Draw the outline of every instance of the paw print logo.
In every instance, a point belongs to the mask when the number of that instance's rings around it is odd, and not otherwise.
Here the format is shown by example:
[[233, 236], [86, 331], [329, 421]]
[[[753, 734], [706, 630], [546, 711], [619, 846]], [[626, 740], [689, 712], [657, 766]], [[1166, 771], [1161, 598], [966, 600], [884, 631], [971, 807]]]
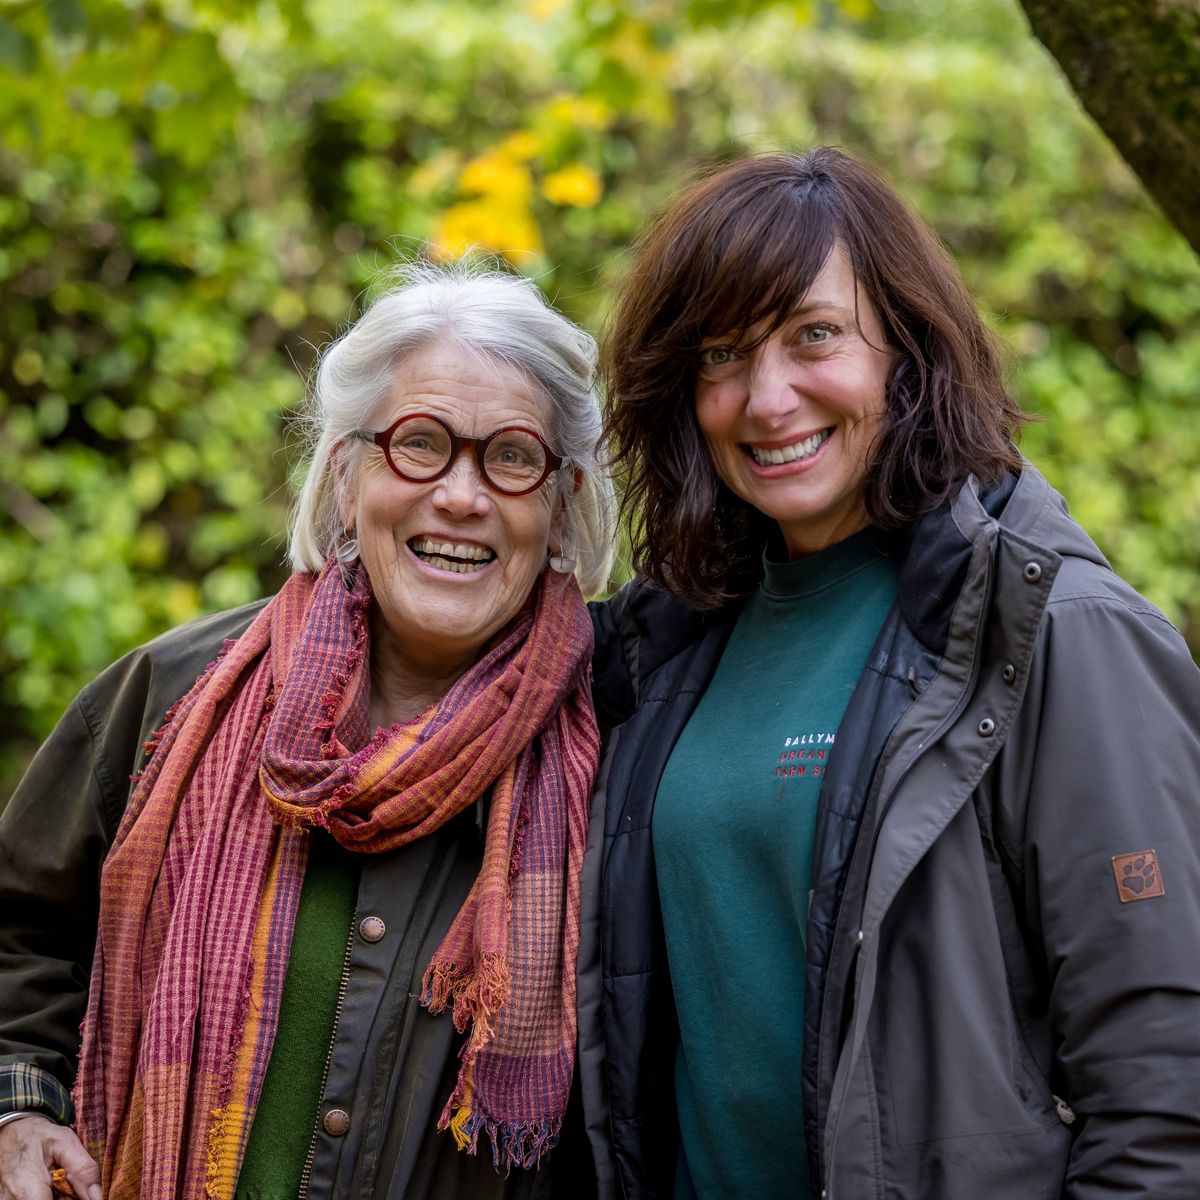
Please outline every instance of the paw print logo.
[[1164, 890], [1156, 851], [1147, 850], [1113, 857], [1112, 864], [1117, 883], [1120, 900], [1124, 903], [1164, 895]]
[[1123, 878], [1121, 886], [1128, 890], [1136, 896], [1140, 896], [1146, 889], [1154, 886], [1157, 877], [1154, 866], [1145, 855], [1139, 855], [1133, 862], [1125, 864], [1122, 869]]

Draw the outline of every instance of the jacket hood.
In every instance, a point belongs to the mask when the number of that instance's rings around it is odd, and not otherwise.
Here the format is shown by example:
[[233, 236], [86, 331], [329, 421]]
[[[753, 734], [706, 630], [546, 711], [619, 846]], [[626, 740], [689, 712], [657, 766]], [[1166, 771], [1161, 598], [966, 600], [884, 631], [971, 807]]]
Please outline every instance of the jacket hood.
[[1102, 552], [1080, 526], [1070, 518], [1066, 502], [1027, 459], [1022, 461], [1021, 475], [1010, 473], [996, 486], [982, 487], [972, 476], [956, 496], [933, 511], [897, 538], [897, 550], [902, 564], [898, 587], [898, 602], [905, 621], [925, 647], [939, 655], [945, 651], [953, 609], [966, 576], [974, 544], [980, 538], [1008, 531], [1060, 557], [1076, 557], [1111, 569]]

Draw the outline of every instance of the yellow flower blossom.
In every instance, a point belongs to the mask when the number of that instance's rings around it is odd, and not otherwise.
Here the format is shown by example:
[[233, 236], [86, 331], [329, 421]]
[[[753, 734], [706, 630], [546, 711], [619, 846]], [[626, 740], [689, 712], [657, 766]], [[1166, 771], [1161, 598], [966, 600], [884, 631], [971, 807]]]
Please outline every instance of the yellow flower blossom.
[[585, 130], [605, 130], [612, 124], [615, 115], [611, 107], [596, 97], [563, 94], [556, 97], [550, 101], [546, 108], [547, 115], [557, 124], [571, 128]]
[[540, 138], [532, 132], [527, 130], [520, 130], [509, 135], [495, 148], [495, 152], [520, 161], [526, 161], [534, 157], [540, 149]]
[[511, 207], [527, 204], [532, 194], [533, 184], [528, 168], [508, 155], [494, 149], [474, 158], [465, 165], [459, 179], [460, 190], [468, 194], [478, 194], [498, 200]]
[[527, 13], [534, 19], [540, 21], [549, 21], [570, 5], [571, 0], [527, 0], [525, 7]]
[[431, 238], [435, 255], [442, 258], [456, 257], [475, 249], [488, 250], [502, 255], [518, 266], [528, 261], [529, 256], [542, 256], [540, 232], [535, 220], [527, 209], [498, 202], [490, 197], [460, 202], [445, 210], [436, 223]]
[[600, 200], [603, 190], [602, 183], [597, 173], [582, 164], [574, 163], [548, 174], [542, 184], [542, 193], [552, 204], [579, 207], [592, 207]]
[[873, 15], [876, 9], [876, 5], [873, 0], [842, 0], [841, 9], [844, 14], [855, 20], [864, 21]]

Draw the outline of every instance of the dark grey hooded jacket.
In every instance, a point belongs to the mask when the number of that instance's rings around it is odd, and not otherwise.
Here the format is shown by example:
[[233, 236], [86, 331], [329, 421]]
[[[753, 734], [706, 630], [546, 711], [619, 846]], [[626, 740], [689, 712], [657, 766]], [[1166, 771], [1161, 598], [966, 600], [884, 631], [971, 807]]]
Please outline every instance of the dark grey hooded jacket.
[[[916, 527], [901, 547], [899, 592], [838, 732], [820, 799], [809, 926], [803, 1089], [811, 1176], [826, 1200], [1106, 1200], [1114, 1196], [1180, 1200], [1200, 1198], [1200, 676], [1182, 639], [1160, 613], [1117, 577], [1041, 476], [1027, 464], [1019, 478], [983, 497], [973, 483]], [[658, 914], [650, 826], [655, 791], [671, 749], [714, 672], [737, 612], [702, 619], [640, 583], [597, 612], [596, 700], [607, 738], [587, 857], [580, 971], [580, 1058], [584, 1106], [602, 1197], [669, 1197], [676, 1150], [671, 1081], [677, 1035]]]

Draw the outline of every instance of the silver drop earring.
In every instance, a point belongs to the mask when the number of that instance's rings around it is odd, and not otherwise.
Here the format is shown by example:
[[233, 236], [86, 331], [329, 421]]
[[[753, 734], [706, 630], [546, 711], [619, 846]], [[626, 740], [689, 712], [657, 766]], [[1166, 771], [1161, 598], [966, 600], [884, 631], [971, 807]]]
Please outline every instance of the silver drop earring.
[[560, 574], [569, 575], [574, 571], [576, 565], [575, 560], [560, 553], [549, 556], [548, 565], [550, 569]]
[[347, 531], [347, 536], [337, 546], [334, 553], [337, 560], [342, 566], [349, 566], [359, 557], [359, 544], [357, 539], [351, 531]]

